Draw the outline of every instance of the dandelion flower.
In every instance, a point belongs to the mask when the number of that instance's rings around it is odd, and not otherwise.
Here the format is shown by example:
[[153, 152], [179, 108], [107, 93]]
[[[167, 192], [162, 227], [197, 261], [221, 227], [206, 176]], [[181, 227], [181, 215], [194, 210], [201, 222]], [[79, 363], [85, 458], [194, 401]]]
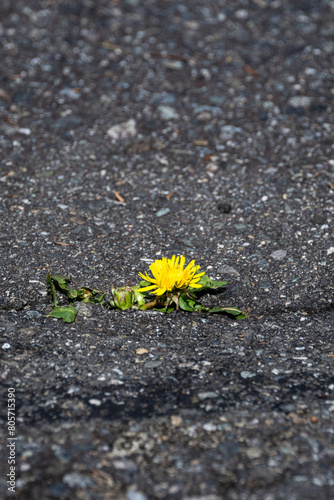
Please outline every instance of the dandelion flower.
[[173, 255], [171, 259], [164, 258], [160, 260], [155, 260], [149, 267], [154, 278], [148, 276], [147, 272], [144, 273], [146, 274], [138, 273], [145, 281], [152, 283], [152, 285], [146, 286], [138, 290], [139, 292], [150, 291], [159, 296], [169, 292], [177, 293], [190, 287], [195, 288], [201, 288], [201, 285], [197, 283], [200, 281], [201, 276], [205, 274], [205, 272], [197, 273], [201, 266], [195, 266], [195, 262], [193, 259], [184, 269], [185, 262], [185, 258], [182, 254], [180, 257]]

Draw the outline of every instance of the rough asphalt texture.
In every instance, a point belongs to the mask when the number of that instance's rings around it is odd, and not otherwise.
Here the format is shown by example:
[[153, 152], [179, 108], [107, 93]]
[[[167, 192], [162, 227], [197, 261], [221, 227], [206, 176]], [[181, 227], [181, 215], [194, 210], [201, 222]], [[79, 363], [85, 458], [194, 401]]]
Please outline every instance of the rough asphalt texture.
[[[22, 499], [139, 500], [156, 499], [226, 500], [334, 499], [333, 263], [334, 259], [333, 196], [334, 1], [308, 0], [2, 0], [0, 7], [1, 289], [0, 293], [1, 409], [1, 496]], [[240, 307], [250, 315], [240, 323], [224, 316], [180, 313], [112, 312], [99, 306], [78, 304], [79, 314], [72, 325], [45, 316], [53, 306], [44, 281], [48, 270], [72, 277], [73, 287], [90, 286], [109, 292], [111, 285], [138, 284], [138, 272], [147, 270], [150, 260], [177, 253], [196, 260], [211, 278], [229, 281], [224, 293], [202, 298], [206, 304]], [[7, 387], [16, 388], [16, 494], [7, 491]]]

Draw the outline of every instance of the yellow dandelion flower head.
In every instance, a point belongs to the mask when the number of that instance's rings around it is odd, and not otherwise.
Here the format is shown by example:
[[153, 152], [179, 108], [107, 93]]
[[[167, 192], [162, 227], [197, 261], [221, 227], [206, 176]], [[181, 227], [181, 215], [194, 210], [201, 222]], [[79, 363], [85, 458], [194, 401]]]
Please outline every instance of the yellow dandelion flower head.
[[155, 260], [149, 267], [154, 278], [148, 276], [146, 271], [145, 275], [139, 272], [139, 276], [143, 278], [146, 281], [152, 283], [152, 285], [146, 286], [137, 291], [150, 291], [157, 295], [162, 295], [166, 292], [170, 292], [179, 290], [183, 290], [189, 287], [196, 288], [202, 288], [198, 283], [201, 277], [205, 272], [197, 273], [201, 266], [195, 266], [195, 262], [193, 259], [184, 269], [185, 261], [184, 255], [178, 256], [173, 255], [171, 259], [163, 258], [160, 260]]

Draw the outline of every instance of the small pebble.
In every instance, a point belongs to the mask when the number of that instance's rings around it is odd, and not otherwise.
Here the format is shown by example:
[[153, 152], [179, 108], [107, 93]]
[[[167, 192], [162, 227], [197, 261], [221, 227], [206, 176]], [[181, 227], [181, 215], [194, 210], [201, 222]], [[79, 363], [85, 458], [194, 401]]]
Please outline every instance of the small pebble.
[[95, 406], [99, 407], [97, 406], [101, 406], [102, 402], [100, 400], [96, 399], [92, 398], [94, 399], [89, 399], [89, 401], [88, 401], [91, 405]]
[[167, 120], [179, 119], [179, 115], [177, 111], [174, 107], [162, 105], [161, 104], [158, 108], [159, 113], [162, 119]]
[[144, 348], [140, 348], [136, 349], [136, 354], [138, 355], [142, 355], [148, 353], [148, 350]]
[[273, 252], [272, 253], [270, 256], [271, 257], [275, 260], [280, 261], [284, 259], [287, 254], [287, 251], [285, 250], [277, 250]]
[[31, 130], [28, 128], [20, 128], [19, 127], [18, 132], [23, 135], [30, 136], [31, 134]]
[[137, 135], [136, 121], [133, 119], [131, 119], [127, 121], [113, 126], [107, 130], [107, 134], [112, 140], [114, 142], [121, 140], [122, 140], [133, 137]]
[[304, 96], [297, 96], [290, 98], [288, 102], [289, 105], [295, 108], [308, 108], [310, 105], [312, 101], [312, 97]]
[[211, 391], [207, 391], [209, 392], [201, 392], [197, 394], [199, 400], [202, 401], [206, 399], [213, 399], [218, 397], [219, 396], [218, 393]]
[[168, 208], [163, 208], [159, 210], [156, 214], [157, 217], [161, 217], [168, 214], [169, 212], [170, 214], [170, 209]]
[[128, 490], [126, 494], [126, 499], [129, 500], [147, 500], [147, 496], [146, 496], [142, 493], [139, 491], [132, 490]]
[[242, 371], [240, 375], [241, 375], [241, 377], [245, 379], [252, 378], [256, 376], [256, 373], [254, 373], [247, 371]]

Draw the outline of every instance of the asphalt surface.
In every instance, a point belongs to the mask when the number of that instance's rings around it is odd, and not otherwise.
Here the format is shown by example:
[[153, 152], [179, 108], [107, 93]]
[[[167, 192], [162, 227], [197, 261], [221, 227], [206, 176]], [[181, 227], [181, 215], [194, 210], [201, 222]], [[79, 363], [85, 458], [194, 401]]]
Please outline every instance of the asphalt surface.
[[[20, 499], [119, 500], [185, 499], [192, 500], [325, 500], [334, 498], [334, 383], [333, 313], [334, 209], [333, 105], [334, 89], [334, 1], [208, 0], [204, 1], [112, 0], [2, 0], [0, 7], [0, 249], [1, 283], [0, 296], [1, 411], [0, 496]], [[248, 319], [239, 322], [222, 315], [108, 310], [99, 305], [78, 303], [77, 320], [70, 325], [46, 316], [53, 307], [46, 289], [47, 272], [71, 276], [73, 287], [89, 286], [110, 293], [111, 286], [136, 285], [152, 260], [181, 253], [212, 278], [229, 282], [221, 293], [203, 296], [204, 305], [236, 306], [248, 313]]]

